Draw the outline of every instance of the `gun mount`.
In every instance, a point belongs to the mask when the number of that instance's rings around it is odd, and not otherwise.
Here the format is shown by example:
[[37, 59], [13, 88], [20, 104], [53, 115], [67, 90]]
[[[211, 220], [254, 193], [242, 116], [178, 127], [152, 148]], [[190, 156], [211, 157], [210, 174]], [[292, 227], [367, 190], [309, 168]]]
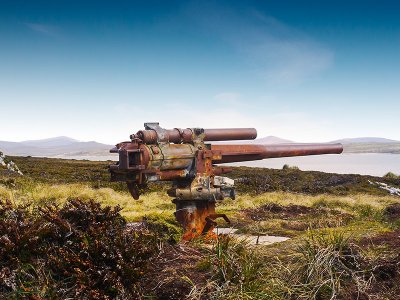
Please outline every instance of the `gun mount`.
[[228, 217], [224, 214], [216, 214], [215, 209], [216, 201], [229, 197], [235, 200], [234, 180], [219, 175], [231, 172], [231, 168], [223, 166], [217, 164], [267, 159], [267, 158], [329, 154], [340, 154], [344, 147], [340, 144], [278, 144], [266, 145], [244, 144], [239, 145], [227, 144], [212, 145], [204, 142], [213, 141], [242, 140], [254, 140], [257, 136], [257, 131], [253, 128], [209, 129], [196, 128], [180, 129], [176, 128], [169, 130], [161, 128], [158, 123], [144, 123], [145, 129], [131, 135], [131, 141], [119, 143], [110, 152], [119, 154], [119, 163], [109, 166], [112, 181], [122, 181], [127, 183], [128, 189], [134, 199], [139, 199], [140, 191], [148, 182], [163, 181], [173, 181], [173, 186], [168, 192], [176, 206], [175, 216], [178, 222], [183, 226], [184, 232], [183, 239], [189, 240], [202, 234], [206, 234], [216, 226], [215, 219], [222, 218], [230, 224]]

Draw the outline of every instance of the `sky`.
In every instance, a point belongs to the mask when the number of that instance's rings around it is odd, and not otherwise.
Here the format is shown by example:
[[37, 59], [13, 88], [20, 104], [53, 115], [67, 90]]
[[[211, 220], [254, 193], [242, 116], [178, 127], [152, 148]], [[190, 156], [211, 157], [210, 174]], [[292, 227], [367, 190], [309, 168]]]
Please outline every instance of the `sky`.
[[272, 135], [300, 142], [324, 142], [342, 138], [373, 136], [400, 140], [400, 3], [396, 1], [193, 1], [40, 1], [0, 0], [0, 140], [17, 141], [63, 136], [67, 136], [84, 141], [95, 141], [112, 144], [129, 139], [129, 135], [143, 128], [143, 123], [157, 121], [164, 128], [183, 128], [256, 127], [259, 137]]

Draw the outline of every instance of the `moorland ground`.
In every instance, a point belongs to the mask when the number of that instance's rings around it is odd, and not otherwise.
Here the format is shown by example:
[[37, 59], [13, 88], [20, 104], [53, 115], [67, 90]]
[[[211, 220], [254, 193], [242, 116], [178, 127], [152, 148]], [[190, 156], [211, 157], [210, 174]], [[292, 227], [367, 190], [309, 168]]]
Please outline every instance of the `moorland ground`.
[[[169, 184], [150, 184], [138, 201], [133, 200], [126, 189], [125, 184], [109, 182], [107, 167], [110, 162], [97, 162], [25, 157], [12, 157], [25, 176], [14, 175], [3, 169], [0, 175], [0, 198], [2, 205], [0, 216], [0, 242], [4, 249], [1, 253], [0, 295], [7, 298], [56, 299], [67, 297], [101, 299], [368, 299], [399, 299], [400, 287], [400, 197], [390, 194], [375, 183], [380, 182], [399, 188], [400, 178], [395, 176], [379, 177], [305, 172], [288, 166], [282, 170], [250, 168], [236, 168], [229, 176], [237, 181], [237, 200], [223, 200], [217, 204], [217, 210], [228, 215], [239, 233], [257, 235], [279, 235], [291, 238], [287, 241], [270, 245], [252, 246], [228, 237], [206, 242], [201, 239], [187, 243], [180, 243], [180, 230], [174, 219], [174, 206], [166, 193]], [[27, 251], [35, 244], [40, 251]], [[121, 210], [105, 209], [119, 205]]]

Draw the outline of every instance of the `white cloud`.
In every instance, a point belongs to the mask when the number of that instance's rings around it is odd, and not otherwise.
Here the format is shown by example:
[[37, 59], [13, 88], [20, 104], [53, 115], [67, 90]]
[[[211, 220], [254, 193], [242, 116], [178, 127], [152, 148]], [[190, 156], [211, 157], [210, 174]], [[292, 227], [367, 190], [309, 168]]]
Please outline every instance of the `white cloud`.
[[26, 26], [30, 29], [35, 32], [43, 35], [50, 36], [54, 37], [58, 35], [57, 28], [53, 26], [39, 23], [30, 23], [28, 22], [23, 24]]
[[200, 25], [216, 35], [235, 49], [256, 73], [265, 78], [271, 83], [299, 83], [327, 69], [332, 65], [334, 57], [333, 51], [315, 40], [310, 36], [303, 32], [270, 16], [267, 16], [257, 11], [242, 11], [238, 12], [230, 10], [224, 7], [215, 6], [211, 8], [203, 9], [204, 15], [198, 14], [194, 16], [199, 21]]

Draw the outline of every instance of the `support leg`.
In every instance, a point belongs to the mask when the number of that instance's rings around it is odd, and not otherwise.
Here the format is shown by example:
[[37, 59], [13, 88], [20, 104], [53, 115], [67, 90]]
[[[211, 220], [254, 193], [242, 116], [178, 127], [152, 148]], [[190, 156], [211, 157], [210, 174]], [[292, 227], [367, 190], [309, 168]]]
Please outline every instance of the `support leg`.
[[179, 200], [175, 199], [172, 201], [176, 204], [176, 209], [175, 216], [177, 220], [183, 228], [183, 240], [190, 240], [201, 235], [207, 234], [213, 230], [216, 225], [214, 221], [216, 218], [221, 217], [225, 219], [229, 223], [229, 219], [223, 214], [215, 214], [215, 201], [201, 200]]

